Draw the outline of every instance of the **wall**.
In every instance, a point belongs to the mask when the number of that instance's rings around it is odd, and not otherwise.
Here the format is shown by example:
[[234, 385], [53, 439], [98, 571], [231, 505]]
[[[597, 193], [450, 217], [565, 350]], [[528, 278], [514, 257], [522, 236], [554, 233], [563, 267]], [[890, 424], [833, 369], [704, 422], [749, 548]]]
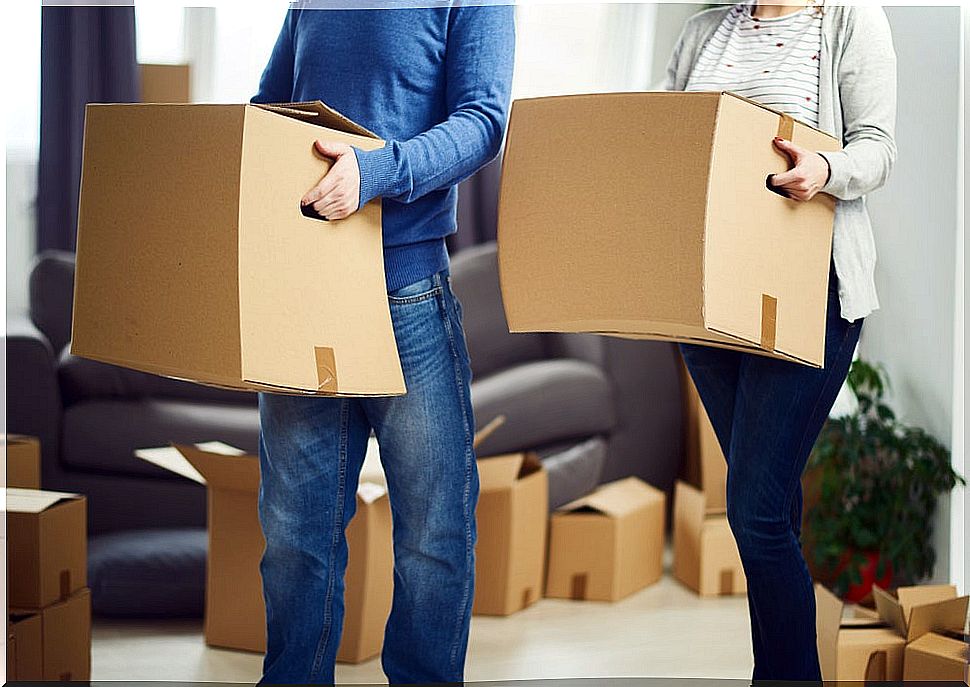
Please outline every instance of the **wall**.
[[[887, 186], [868, 198], [879, 254], [877, 281], [882, 309], [868, 319], [859, 351], [865, 358], [885, 364], [892, 382], [892, 403], [904, 421], [924, 427], [949, 446], [953, 424], [953, 384], [956, 245], [958, 214], [958, 147], [960, 84], [960, 11], [958, 7], [890, 7], [885, 10], [891, 22], [898, 59], [898, 101], [897, 140], [899, 152], [897, 165]], [[934, 542], [938, 555], [935, 579], [949, 578], [949, 501], [944, 499], [934, 525]]]

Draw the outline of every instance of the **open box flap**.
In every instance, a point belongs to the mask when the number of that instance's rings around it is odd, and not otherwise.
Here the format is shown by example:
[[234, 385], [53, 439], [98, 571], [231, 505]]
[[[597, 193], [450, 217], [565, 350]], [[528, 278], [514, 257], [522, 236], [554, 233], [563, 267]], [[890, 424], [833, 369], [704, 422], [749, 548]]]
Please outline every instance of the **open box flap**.
[[634, 476], [603, 485], [587, 496], [578, 499], [560, 508], [559, 512], [581, 513], [586, 512], [597, 513], [611, 517], [619, 518], [644, 507], [663, 498], [659, 491]]
[[477, 461], [480, 481], [480, 488], [483, 492], [510, 488], [517, 481], [542, 470], [542, 464], [534, 453], [527, 453], [518, 453], [484, 458]]
[[174, 448], [203, 476], [205, 483], [212, 487], [239, 491], [256, 492], [259, 485], [259, 465], [257, 457], [249, 455], [207, 451], [192, 445], [176, 444]]
[[81, 498], [81, 494], [55, 491], [48, 491], [8, 487], [6, 491], [6, 511], [14, 513], [40, 513], [62, 501]]
[[299, 120], [339, 131], [376, 139], [380, 138], [370, 130], [355, 122], [317, 99], [316, 101], [270, 104], [254, 104], [256, 107]]

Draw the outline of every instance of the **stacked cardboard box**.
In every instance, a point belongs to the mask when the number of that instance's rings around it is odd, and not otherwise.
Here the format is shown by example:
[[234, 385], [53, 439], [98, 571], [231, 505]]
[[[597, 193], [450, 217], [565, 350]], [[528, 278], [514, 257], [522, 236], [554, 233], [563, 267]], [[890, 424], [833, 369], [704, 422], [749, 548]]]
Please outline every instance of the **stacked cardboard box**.
[[71, 349], [75, 355], [148, 372], [225, 387], [319, 395], [393, 395], [405, 392], [386, 294], [379, 198], [348, 218], [328, 223], [302, 213], [299, 198], [325, 175], [331, 163], [314, 152], [315, 140], [346, 143], [369, 151], [384, 146], [383, 140], [319, 102], [286, 105], [90, 104], [86, 110]]
[[766, 188], [767, 174], [787, 170], [790, 161], [772, 145], [776, 135], [813, 150], [839, 150], [838, 141], [783, 114], [729, 93], [648, 92], [565, 96], [516, 100], [512, 106], [503, 168], [498, 221], [499, 270], [507, 321], [512, 331], [590, 332], [638, 338], [699, 342], [773, 356], [819, 367], [823, 361], [826, 300], [835, 200], [821, 193], [808, 203], [794, 202]]
[[842, 601], [820, 585], [816, 585], [817, 625], [818, 646], [823, 679], [827, 681], [967, 681], [967, 644], [962, 639], [967, 617], [968, 597], [957, 597], [955, 587], [947, 585], [901, 587], [894, 594], [874, 586], [873, 592], [877, 611], [856, 607], [846, 614]]
[[665, 494], [635, 477], [631, 477], [603, 485], [589, 495], [560, 508], [551, 518], [549, 564], [545, 596], [550, 597], [589, 600], [617, 601], [659, 580], [662, 574], [665, 515]]
[[7, 488], [8, 599], [7, 660], [8, 679], [27, 680], [88, 680], [90, 676], [90, 595], [87, 587], [86, 501], [83, 495], [15, 488]]
[[[187, 445], [136, 451], [138, 457], [207, 486], [209, 546], [208, 550], [204, 634], [206, 643], [212, 646], [258, 652], [266, 651], [265, 608], [259, 564], [266, 543], [258, 520], [257, 501], [260, 476], [258, 458], [221, 442], [210, 442], [193, 446]], [[385, 484], [374, 476], [373, 460], [369, 465], [358, 488], [356, 512], [347, 530], [349, 561], [345, 576], [345, 614], [342, 638], [337, 655], [337, 661], [357, 663], [379, 654], [382, 646], [384, 625], [389, 614], [392, 599], [393, 565], [390, 506]]]
[[39, 489], [41, 485], [40, 448], [39, 440], [30, 436], [10, 434], [5, 436], [6, 454], [6, 481], [5, 486], [29, 489]]
[[903, 680], [941, 681], [946, 680], [967, 681], [967, 645], [961, 639], [966, 628], [969, 596], [958, 597], [956, 587], [949, 585], [926, 585], [899, 588], [893, 593], [874, 586], [873, 593], [879, 615], [905, 643]]
[[703, 596], [744, 593], [747, 588], [738, 550], [726, 518], [726, 491], [727, 469], [726, 462], [715, 433], [696, 389], [685, 367], [682, 373], [685, 404], [687, 461], [685, 476], [690, 482], [678, 482], [675, 487], [673, 520], [674, 554], [674, 575], [683, 583]]
[[476, 514], [478, 538], [476, 548], [476, 576], [473, 613], [483, 615], [509, 615], [534, 603], [542, 594], [546, 553], [548, 513], [548, 475], [536, 455], [530, 452], [486, 458], [478, 461], [480, 493]]

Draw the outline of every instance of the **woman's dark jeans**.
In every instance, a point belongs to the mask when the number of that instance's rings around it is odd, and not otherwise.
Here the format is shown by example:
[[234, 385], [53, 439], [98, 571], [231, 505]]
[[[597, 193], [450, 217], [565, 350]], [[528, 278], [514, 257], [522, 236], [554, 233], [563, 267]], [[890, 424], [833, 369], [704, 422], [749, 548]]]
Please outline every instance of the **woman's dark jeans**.
[[740, 551], [747, 582], [756, 680], [820, 680], [815, 628], [815, 603], [812, 583], [799, 542], [802, 503], [801, 476], [812, 448], [848, 372], [863, 321], [847, 322], [841, 318], [836, 276], [832, 270], [829, 280], [824, 370], [757, 355], [683, 344], [682, 352], [728, 462], [727, 497], [728, 518]]

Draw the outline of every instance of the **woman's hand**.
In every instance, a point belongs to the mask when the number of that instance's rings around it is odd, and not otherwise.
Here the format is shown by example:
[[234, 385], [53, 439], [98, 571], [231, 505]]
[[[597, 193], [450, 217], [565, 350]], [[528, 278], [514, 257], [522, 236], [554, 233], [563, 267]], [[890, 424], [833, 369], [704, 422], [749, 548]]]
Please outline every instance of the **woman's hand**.
[[302, 206], [311, 205], [320, 216], [329, 220], [338, 220], [346, 218], [358, 210], [360, 199], [360, 172], [356, 156], [352, 147], [342, 143], [330, 143], [317, 140], [314, 147], [321, 155], [335, 160], [330, 169], [317, 185], [308, 191], [301, 201]]
[[786, 172], [771, 176], [771, 185], [790, 198], [800, 201], [807, 201], [812, 199], [824, 186], [828, 180], [829, 174], [829, 165], [825, 158], [818, 153], [808, 150], [782, 138], [776, 137], [773, 142], [776, 148], [787, 155], [793, 164], [793, 168]]

